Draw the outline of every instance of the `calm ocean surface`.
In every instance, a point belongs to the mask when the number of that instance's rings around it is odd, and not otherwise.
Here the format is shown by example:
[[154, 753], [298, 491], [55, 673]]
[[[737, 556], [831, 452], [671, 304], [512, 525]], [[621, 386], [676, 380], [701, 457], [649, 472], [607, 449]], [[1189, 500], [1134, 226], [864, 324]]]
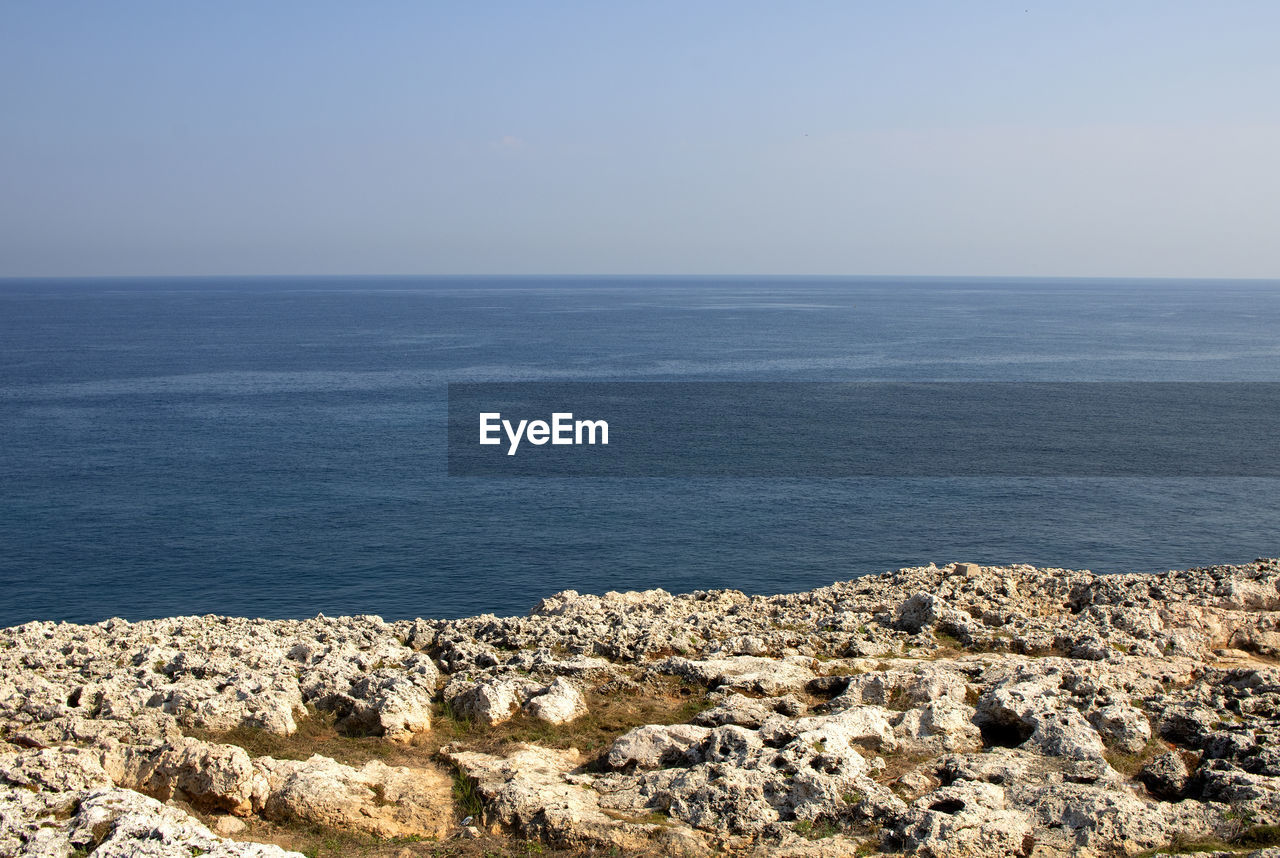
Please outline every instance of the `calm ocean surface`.
[[274, 278], [0, 281], [0, 627], [39, 618], [77, 621], [213, 613], [276, 617], [373, 613], [389, 618], [524, 613], [542, 596], [567, 587], [589, 592], [656, 587], [677, 591], [725, 587], [767, 593], [805, 589], [866, 573], [935, 561], [1022, 562], [1106, 571], [1146, 571], [1280, 555], [1280, 481], [1272, 479], [904, 479], [450, 478], [445, 475], [445, 385], [452, 381], [567, 380], [1089, 380], [1280, 381], [1280, 282], [777, 278]]

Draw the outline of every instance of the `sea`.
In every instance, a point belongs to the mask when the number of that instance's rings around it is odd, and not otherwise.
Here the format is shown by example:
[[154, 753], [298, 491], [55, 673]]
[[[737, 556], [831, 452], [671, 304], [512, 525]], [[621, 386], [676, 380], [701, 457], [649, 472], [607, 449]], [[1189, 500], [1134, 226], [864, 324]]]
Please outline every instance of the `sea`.
[[1119, 573], [1241, 562], [1280, 554], [1280, 483], [1263, 477], [528, 477], [495, 479], [449, 475], [446, 460], [447, 384], [458, 381], [1280, 381], [1280, 281], [817, 277], [376, 277], [0, 279], [0, 627], [38, 620], [81, 622], [211, 613], [272, 618], [372, 614], [388, 619], [522, 614], [550, 593], [662, 588], [676, 593], [721, 588], [764, 594], [804, 590], [871, 573], [934, 562], [1021, 563]]

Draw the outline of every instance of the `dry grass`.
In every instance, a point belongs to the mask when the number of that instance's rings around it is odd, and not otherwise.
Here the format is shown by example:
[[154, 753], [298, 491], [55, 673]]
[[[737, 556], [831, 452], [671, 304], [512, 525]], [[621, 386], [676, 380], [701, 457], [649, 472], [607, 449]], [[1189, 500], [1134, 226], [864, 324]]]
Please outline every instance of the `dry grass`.
[[1107, 750], [1104, 755], [1107, 761], [1113, 769], [1128, 777], [1135, 777], [1149, 761], [1171, 749], [1170, 745], [1153, 736], [1141, 751], [1134, 753], [1128, 753], [1112, 749]]
[[1280, 846], [1280, 826], [1270, 825], [1256, 825], [1245, 827], [1227, 841], [1214, 837], [1192, 839], [1188, 838], [1176, 838], [1168, 845], [1142, 854], [1136, 858], [1146, 858], [1159, 854], [1188, 854], [1221, 852], [1246, 853], [1271, 847]]
[[190, 729], [186, 734], [205, 741], [237, 745], [254, 757], [263, 756], [301, 760], [318, 753], [356, 768], [375, 758], [389, 765], [426, 766], [436, 759], [439, 748], [450, 743], [471, 750], [499, 754], [514, 743], [526, 742], [559, 749], [575, 747], [591, 758], [605, 751], [618, 736], [639, 725], [684, 723], [708, 706], [705, 690], [669, 677], [651, 678], [641, 691], [604, 693], [593, 690], [585, 694], [589, 714], [569, 723], [556, 725], [520, 714], [502, 724], [487, 726], [455, 717], [444, 704], [434, 706], [432, 729], [405, 742], [393, 742], [381, 737], [346, 735], [337, 728], [333, 716], [309, 707], [307, 716], [298, 720], [298, 729], [292, 736], [282, 736], [257, 728], [241, 727], [228, 731]]
[[601, 855], [584, 849], [561, 849], [548, 846], [540, 842], [487, 834], [475, 839], [456, 837], [441, 841], [413, 838], [379, 838], [371, 835], [338, 830], [320, 826], [298, 826], [280, 825], [252, 818], [249, 829], [236, 839], [277, 845], [313, 858], [434, 858], [528, 858], [533, 855], [549, 858], [584, 858], [588, 855]]
[[585, 694], [589, 714], [567, 724], [555, 725], [520, 714], [499, 725], [485, 726], [454, 717], [443, 706], [433, 724], [433, 731], [441, 743], [456, 743], [467, 749], [499, 754], [512, 744], [524, 742], [557, 749], [575, 747], [590, 758], [603, 754], [618, 736], [636, 727], [648, 724], [665, 724], [685, 723], [708, 706], [705, 690], [664, 676], [649, 681], [644, 691], [603, 693], [593, 690]]
[[873, 775], [875, 781], [884, 785], [888, 785], [907, 773], [916, 769], [924, 763], [937, 759], [938, 755], [929, 753], [910, 753], [895, 751], [881, 755], [886, 764], [884, 769]]
[[939, 648], [931, 656], [931, 660], [938, 660], [954, 658], [967, 653], [969, 649], [953, 634], [935, 629], [932, 633]]
[[439, 743], [431, 740], [428, 733], [407, 742], [391, 742], [382, 737], [345, 735], [336, 728], [334, 716], [308, 707], [308, 715], [297, 720], [298, 729], [293, 735], [283, 736], [259, 728], [240, 727], [227, 731], [188, 729], [187, 735], [209, 742], [236, 745], [244, 749], [251, 757], [268, 756], [280, 759], [305, 760], [315, 754], [320, 754], [357, 768], [375, 758], [391, 765], [420, 766], [434, 754]]
[[[554, 725], [519, 714], [508, 722], [490, 727], [457, 718], [443, 705], [435, 706], [432, 729], [405, 742], [393, 742], [381, 737], [345, 735], [338, 729], [333, 716], [310, 708], [292, 736], [282, 736], [260, 729], [242, 727], [228, 731], [188, 730], [188, 735], [206, 741], [240, 746], [253, 757], [269, 756], [281, 759], [306, 759], [317, 753], [358, 768], [374, 758], [390, 765], [439, 768], [443, 765], [438, 751], [447, 744], [482, 752], [501, 754], [514, 743], [527, 742], [554, 748], [577, 747], [595, 765], [618, 736], [640, 725], [684, 723], [709, 705], [705, 690], [669, 677], [651, 677], [637, 691], [587, 691], [588, 714], [567, 724]], [[312, 825], [276, 824], [256, 817], [246, 820], [250, 827], [238, 840], [272, 843], [314, 858], [353, 856], [360, 858], [412, 858], [417, 855], [438, 858], [512, 858], [543, 854], [556, 858], [603, 854], [597, 851], [555, 849], [539, 842], [488, 834], [477, 839], [457, 838], [441, 841], [412, 838], [383, 839], [371, 835]], [[454, 808], [457, 819], [476, 814], [478, 799], [465, 776], [455, 772]]]

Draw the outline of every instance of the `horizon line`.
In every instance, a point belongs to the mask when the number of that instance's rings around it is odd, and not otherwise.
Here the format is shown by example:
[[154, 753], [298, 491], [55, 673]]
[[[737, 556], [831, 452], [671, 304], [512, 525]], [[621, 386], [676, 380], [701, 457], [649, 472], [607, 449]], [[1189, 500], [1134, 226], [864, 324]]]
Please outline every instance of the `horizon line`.
[[229, 273], [207, 274], [176, 273], [130, 274], [0, 274], [0, 283], [17, 281], [130, 280], [184, 280], [277, 279], [300, 278], [332, 280], [361, 278], [372, 279], [460, 279], [474, 280], [495, 279], [689, 279], [765, 279], [788, 280], [802, 279], [857, 280], [1002, 280], [1067, 281], [1094, 280], [1110, 281], [1223, 282], [1280, 282], [1280, 276], [1157, 275], [979, 274], [907, 274], [885, 273], [858, 274], [768, 273], [509, 273], [351, 273], [325, 274], [300, 272], [296, 273]]

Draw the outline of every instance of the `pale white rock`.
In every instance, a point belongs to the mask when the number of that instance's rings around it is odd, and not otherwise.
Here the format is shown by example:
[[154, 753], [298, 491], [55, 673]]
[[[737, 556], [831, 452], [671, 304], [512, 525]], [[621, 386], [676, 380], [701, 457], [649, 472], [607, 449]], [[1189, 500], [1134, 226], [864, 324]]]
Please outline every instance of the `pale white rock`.
[[212, 830], [219, 835], [226, 837], [232, 837], [241, 834], [247, 830], [247, 826], [245, 822], [236, 816], [225, 815], [217, 818], [213, 823]]
[[700, 829], [728, 834], [757, 834], [767, 826], [782, 819], [779, 810], [769, 799], [768, 787], [772, 780], [767, 772], [754, 768], [724, 767], [714, 771], [705, 765], [679, 773], [671, 782], [669, 808], [671, 816]]
[[937, 788], [939, 784], [937, 780], [918, 770], [911, 770], [898, 777], [895, 782], [895, 786], [900, 795], [913, 799], [917, 798]]
[[732, 655], [762, 656], [768, 652], [768, 646], [764, 638], [756, 635], [742, 635], [725, 640], [722, 650]]
[[351, 685], [352, 702], [347, 716], [348, 722], [361, 724], [374, 733], [395, 740], [407, 740], [414, 734], [429, 731], [431, 724], [431, 704], [434, 693], [434, 673], [432, 678], [417, 681], [401, 676], [392, 675], [366, 676]]
[[506, 757], [445, 748], [444, 755], [474, 781], [476, 789], [486, 798], [486, 822], [515, 829], [522, 836], [539, 838], [570, 846], [628, 850], [656, 848], [667, 854], [705, 855], [709, 850], [704, 837], [684, 826], [658, 824], [607, 813], [601, 807], [597, 792], [568, 774], [582, 763], [581, 755], [574, 749], [562, 751], [517, 744]]
[[688, 763], [700, 761], [701, 757], [698, 749], [706, 740], [711, 731], [708, 727], [684, 724], [667, 726], [647, 725], [635, 728], [615, 740], [606, 757], [607, 764], [614, 769], [631, 768], [654, 769], [683, 762]]
[[918, 592], [903, 601], [897, 608], [896, 615], [898, 625], [905, 630], [914, 633], [934, 624], [940, 619], [947, 608], [945, 601], [932, 593]]
[[1280, 608], [1280, 594], [1274, 585], [1268, 586], [1256, 581], [1228, 580], [1221, 583], [1214, 591], [1214, 595], [1219, 600], [1218, 604], [1225, 608], [1249, 611], [1275, 611]]
[[555, 724], [567, 723], [587, 714], [588, 708], [582, 694], [573, 684], [562, 678], [556, 678], [543, 692], [532, 697], [524, 705], [525, 711], [532, 717]]
[[454, 682], [445, 687], [445, 698], [457, 717], [487, 725], [493, 725], [508, 720], [516, 714], [524, 703], [544, 686], [535, 682], [512, 678], [502, 678], [492, 680], [473, 682]]
[[254, 795], [263, 791], [265, 786], [250, 757], [242, 748], [232, 745], [209, 743], [190, 738], [183, 738], [173, 743], [156, 747], [118, 746], [105, 750], [102, 755], [103, 763], [117, 785], [134, 789], [163, 801], [178, 799], [202, 810], [247, 815], [252, 812]]
[[452, 803], [450, 798], [451, 782], [441, 773], [433, 769], [388, 766], [377, 759], [356, 770], [320, 755], [314, 755], [306, 761], [280, 760], [261, 758], [254, 761], [255, 768], [263, 775], [265, 792], [254, 796], [255, 805], [265, 817], [275, 820], [312, 823], [367, 832], [380, 837], [442, 837], [451, 829]]
[[919, 706], [946, 698], [963, 704], [968, 688], [968, 677], [950, 665], [933, 662], [917, 665], [911, 670], [890, 670], [867, 673], [851, 677], [844, 691], [831, 702], [832, 709], [861, 704], [870, 704], [901, 709]]
[[805, 717], [792, 720], [776, 719], [765, 724], [760, 731], [765, 741], [771, 744], [778, 744], [786, 737], [800, 738], [807, 742], [825, 747], [845, 749], [859, 748], [885, 752], [895, 750], [898, 745], [891, 718], [893, 713], [879, 706], [853, 706], [830, 715]]
[[1105, 744], [1125, 753], [1139, 753], [1146, 747], [1152, 736], [1151, 726], [1147, 718], [1135, 707], [1126, 703], [1117, 703], [1103, 707], [1090, 714], [1088, 719], [1097, 731]]
[[932, 858], [972, 858], [976, 856], [1026, 856], [1034, 842], [1032, 819], [1025, 811], [1006, 808], [1004, 789], [993, 784], [960, 782], [939, 789], [916, 800], [900, 822], [900, 837], [904, 850], [909, 854]]
[[725, 725], [711, 730], [698, 749], [705, 761], [712, 763], [727, 762], [742, 765], [758, 757], [764, 749], [765, 743], [758, 731], [734, 725]]
[[207, 680], [172, 686], [165, 693], [162, 704], [164, 711], [172, 713], [183, 726], [225, 731], [242, 726], [254, 727], [283, 735], [291, 735], [297, 728], [295, 717], [305, 712], [302, 696], [296, 682], [287, 680], [279, 682], [259, 674], [233, 674], [222, 681]]
[[915, 753], [938, 753], [980, 749], [983, 742], [982, 733], [973, 720], [976, 711], [971, 707], [948, 698], [942, 698], [934, 702], [906, 711], [894, 727], [894, 734], [901, 744]]
[[1117, 854], [1133, 854], [1163, 846], [1207, 830], [1210, 813], [1196, 803], [1181, 802], [1176, 804], [1146, 802], [1127, 790], [1101, 788], [1095, 785], [1065, 783], [1052, 785], [1034, 791], [1033, 806], [1038, 823], [1038, 839], [1049, 847], [1055, 846], [1065, 854], [1085, 856], [1107, 856]]
[[713, 692], [708, 698], [719, 701], [716, 705], [697, 714], [693, 720], [699, 725], [711, 727], [730, 724], [758, 729], [771, 717], [777, 714], [792, 716], [801, 715], [808, 708], [795, 694], [778, 697], [753, 698], [734, 692]]
[[1071, 757], [1077, 759], [1103, 761], [1105, 749], [1097, 732], [1079, 712], [1068, 705], [1059, 708], [1030, 714], [1027, 719], [1034, 727], [1028, 743], [1038, 748], [1040, 752], [1049, 756]]
[[1138, 778], [1153, 796], [1170, 801], [1176, 801], [1182, 797], [1190, 775], [1187, 765], [1179, 753], [1168, 751], [1158, 755], [1148, 762], [1139, 773]]
[[130, 790], [102, 786], [94, 789], [36, 793], [0, 789], [0, 854], [35, 858], [41, 856], [64, 858], [77, 853], [114, 858], [190, 858], [193, 854], [223, 858], [303, 858], [299, 853], [286, 851], [274, 845], [237, 842], [219, 837], [187, 813]]

